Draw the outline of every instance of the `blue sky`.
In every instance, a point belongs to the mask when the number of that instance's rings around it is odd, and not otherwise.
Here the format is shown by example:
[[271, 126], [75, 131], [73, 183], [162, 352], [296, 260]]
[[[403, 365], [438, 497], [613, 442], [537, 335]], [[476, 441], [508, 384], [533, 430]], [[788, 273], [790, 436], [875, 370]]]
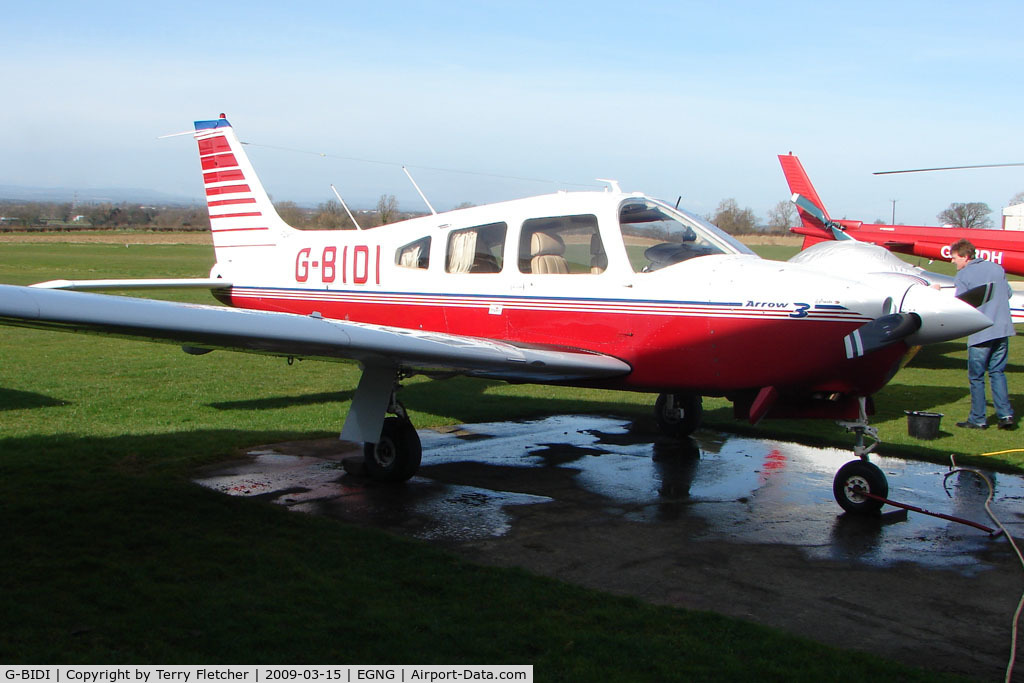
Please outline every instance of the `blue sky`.
[[330, 199], [333, 182], [352, 205], [371, 206], [380, 194], [395, 194], [404, 210], [423, 206], [397, 164], [407, 164], [436, 208], [485, 202], [592, 184], [597, 177], [618, 179], [624, 188], [675, 200], [700, 213], [710, 213], [722, 198], [733, 198], [762, 217], [789, 194], [775, 155], [791, 151], [799, 155], [833, 217], [889, 220], [894, 198], [897, 222], [930, 223], [952, 201], [985, 201], [997, 213], [1024, 185], [1024, 168], [875, 177], [872, 170], [1024, 161], [1021, 139], [1024, 2], [703, 3], [691, 2], [276, 2], [42, 2], [7, 6], [0, 71], [6, 97], [0, 112], [0, 185], [150, 188], [188, 197], [202, 196], [196, 151], [190, 137], [156, 139], [225, 112], [243, 141], [273, 198], [313, 204]]

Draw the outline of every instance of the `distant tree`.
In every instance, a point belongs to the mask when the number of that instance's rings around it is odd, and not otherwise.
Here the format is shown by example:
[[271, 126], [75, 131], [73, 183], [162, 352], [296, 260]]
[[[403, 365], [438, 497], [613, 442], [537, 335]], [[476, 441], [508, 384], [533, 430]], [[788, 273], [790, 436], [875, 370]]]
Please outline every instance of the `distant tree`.
[[352, 227], [351, 222], [339, 202], [332, 199], [319, 205], [316, 213], [314, 214], [312, 222], [314, 226], [320, 229], [340, 229]]
[[123, 228], [131, 226], [147, 226], [149, 216], [146, 211], [140, 207], [133, 207], [123, 203], [117, 205], [106, 203], [91, 206], [88, 210], [84, 212], [91, 224], [98, 227], [117, 228]]
[[381, 226], [395, 221], [398, 216], [398, 203], [394, 195], [381, 195], [377, 203], [377, 212]]
[[206, 230], [210, 227], [207, 209], [195, 206], [190, 207], [168, 207], [163, 209], [155, 219], [159, 227], [166, 228], [192, 230]]
[[1024, 203], [1024, 191], [1019, 192], [1012, 197], [1009, 202], [1009, 205], [1014, 205]]
[[42, 222], [42, 214], [40, 205], [35, 203], [18, 203], [4, 206], [3, 213], [5, 217], [16, 219], [12, 222], [24, 227], [36, 225]]
[[71, 212], [72, 208], [72, 203], [55, 203], [45, 205], [45, 211], [49, 216], [58, 221], [67, 222], [71, 220], [72, 216]]
[[992, 211], [987, 204], [980, 202], [971, 202], [969, 203], [953, 203], [945, 210], [938, 214], [937, 218], [942, 224], [965, 228], [992, 228], [992, 221], [988, 216]]
[[714, 214], [710, 217], [710, 222], [730, 234], [749, 234], [756, 231], [756, 217], [750, 208], [740, 209], [735, 199], [730, 198], [721, 200]]
[[454, 210], [469, 208], [476, 206], [476, 204], [466, 201], [468, 202], [463, 202], [454, 207], [453, 211]]
[[306, 221], [306, 216], [302, 209], [293, 202], [289, 201], [283, 201], [279, 202], [275, 202], [274, 206], [282, 220], [294, 227], [299, 227], [304, 225]]
[[791, 201], [784, 200], [777, 203], [769, 212], [768, 228], [770, 232], [786, 233], [790, 227], [794, 225], [797, 213], [795, 207]]

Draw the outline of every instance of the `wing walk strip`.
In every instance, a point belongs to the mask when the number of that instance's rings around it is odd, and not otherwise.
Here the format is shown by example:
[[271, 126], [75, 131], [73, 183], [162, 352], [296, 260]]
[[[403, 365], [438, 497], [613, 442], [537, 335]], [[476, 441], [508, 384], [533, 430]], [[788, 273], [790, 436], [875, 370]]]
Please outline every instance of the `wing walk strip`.
[[494, 297], [471, 297], [430, 295], [412, 296], [401, 294], [315, 290], [297, 290], [233, 287], [232, 296], [239, 299], [268, 299], [348, 304], [424, 306], [489, 309], [493, 307], [514, 310], [645, 315], [676, 315], [690, 317], [721, 317], [751, 319], [771, 318], [841, 322], [866, 322], [872, 318], [848, 310], [821, 304], [806, 311], [805, 315], [794, 316], [794, 309], [773, 309], [745, 307], [738, 303], [724, 302], [677, 302], [671, 303], [622, 300], [579, 300]]

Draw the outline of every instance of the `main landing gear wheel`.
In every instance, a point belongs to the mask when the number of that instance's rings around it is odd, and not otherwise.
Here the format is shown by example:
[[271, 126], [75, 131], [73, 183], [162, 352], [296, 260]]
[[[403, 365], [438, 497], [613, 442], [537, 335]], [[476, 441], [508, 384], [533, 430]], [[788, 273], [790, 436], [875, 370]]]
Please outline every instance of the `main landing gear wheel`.
[[392, 416], [385, 419], [380, 439], [375, 443], [364, 443], [364, 460], [367, 473], [373, 479], [388, 481], [406, 481], [415, 474], [421, 462], [422, 450], [420, 439], [412, 423], [407, 419]]
[[883, 505], [881, 501], [862, 495], [866, 492], [884, 498], [888, 497], [888, 485], [884, 473], [874, 464], [865, 460], [855, 460], [847, 463], [841, 467], [835, 476], [833, 490], [836, 501], [846, 512], [858, 514], [872, 514], [880, 510]]
[[699, 427], [702, 417], [702, 396], [695, 394], [673, 394], [661, 393], [658, 398], [655, 405], [655, 414], [659, 428], [664, 435], [678, 438], [689, 436]]

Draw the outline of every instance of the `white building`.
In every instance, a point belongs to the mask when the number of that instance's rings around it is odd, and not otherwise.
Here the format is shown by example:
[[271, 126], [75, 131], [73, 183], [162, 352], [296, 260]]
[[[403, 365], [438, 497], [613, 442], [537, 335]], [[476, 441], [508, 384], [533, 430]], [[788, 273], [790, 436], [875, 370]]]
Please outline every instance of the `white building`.
[[1003, 209], [1002, 227], [1006, 230], [1011, 230], [1020, 231], [1024, 230], [1024, 203], [1009, 206]]

